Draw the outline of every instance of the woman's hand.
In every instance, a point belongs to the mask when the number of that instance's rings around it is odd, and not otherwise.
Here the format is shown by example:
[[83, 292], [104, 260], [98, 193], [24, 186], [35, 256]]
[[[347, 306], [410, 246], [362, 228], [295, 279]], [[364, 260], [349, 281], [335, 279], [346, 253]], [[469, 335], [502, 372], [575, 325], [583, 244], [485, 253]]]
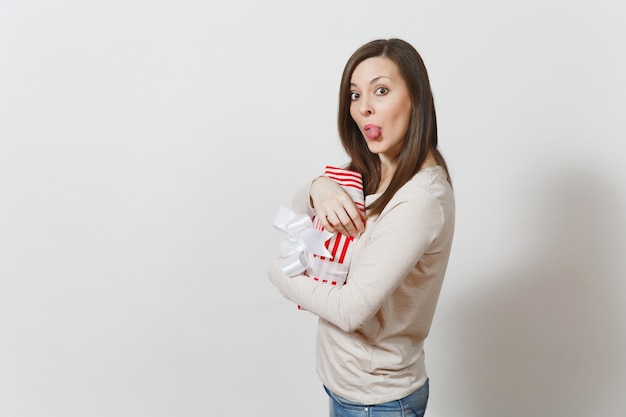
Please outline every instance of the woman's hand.
[[310, 194], [311, 204], [315, 209], [318, 218], [326, 231], [333, 233], [338, 232], [347, 236], [353, 236], [364, 231], [365, 227], [366, 217], [356, 205], [351, 197], [341, 186], [331, 179], [325, 176], [321, 176], [313, 181], [310, 188]]

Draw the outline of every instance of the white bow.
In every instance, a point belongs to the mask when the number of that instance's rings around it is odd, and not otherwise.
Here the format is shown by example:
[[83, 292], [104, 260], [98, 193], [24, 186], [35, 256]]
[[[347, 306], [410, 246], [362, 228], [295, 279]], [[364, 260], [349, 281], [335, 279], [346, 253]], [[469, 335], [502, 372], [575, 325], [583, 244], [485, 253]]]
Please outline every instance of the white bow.
[[326, 231], [314, 230], [311, 218], [303, 214], [297, 214], [285, 207], [281, 207], [277, 215], [273, 226], [289, 235], [281, 242], [280, 249], [281, 256], [285, 258], [282, 264], [283, 273], [291, 277], [301, 274], [309, 267], [314, 256], [324, 256], [332, 259], [332, 254], [327, 250], [325, 243], [334, 235]]

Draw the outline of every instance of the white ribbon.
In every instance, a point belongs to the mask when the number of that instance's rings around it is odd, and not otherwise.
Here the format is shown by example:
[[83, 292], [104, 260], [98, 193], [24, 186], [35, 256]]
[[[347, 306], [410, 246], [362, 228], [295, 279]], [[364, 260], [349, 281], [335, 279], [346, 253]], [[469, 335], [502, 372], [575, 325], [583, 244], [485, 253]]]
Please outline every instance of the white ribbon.
[[281, 242], [280, 249], [281, 256], [285, 258], [282, 264], [283, 273], [291, 277], [300, 274], [306, 270], [310, 265], [314, 255], [323, 256], [331, 258], [332, 256], [325, 246], [325, 242], [329, 240], [334, 234], [324, 231], [314, 230], [311, 218], [303, 214], [297, 214], [285, 207], [281, 207], [277, 215], [273, 226], [289, 235]]

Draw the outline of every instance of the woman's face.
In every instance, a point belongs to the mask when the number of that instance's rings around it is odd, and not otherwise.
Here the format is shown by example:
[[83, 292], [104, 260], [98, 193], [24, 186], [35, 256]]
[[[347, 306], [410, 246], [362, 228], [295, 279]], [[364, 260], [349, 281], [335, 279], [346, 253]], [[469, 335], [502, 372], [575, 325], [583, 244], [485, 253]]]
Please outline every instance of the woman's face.
[[410, 94], [405, 81], [401, 75], [396, 64], [388, 58], [380, 57], [375, 57], [364, 60], [356, 67], [352, 75], [350, 85], [350, 113], [352, 118], [356, 123], [367, 143], [369, 150], [390, 162], [395, 161], [401, 149], [409, 124], [412, 106]]

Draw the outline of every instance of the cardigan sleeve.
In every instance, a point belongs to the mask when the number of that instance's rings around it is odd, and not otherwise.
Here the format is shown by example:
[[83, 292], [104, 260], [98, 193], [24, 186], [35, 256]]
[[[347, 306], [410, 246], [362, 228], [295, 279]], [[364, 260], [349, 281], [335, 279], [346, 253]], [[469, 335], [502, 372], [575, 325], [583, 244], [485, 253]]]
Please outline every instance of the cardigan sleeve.
[[342, 286], [333, 286], [313, 280], [303, 275], [298, 275], [290, 278], [284, 274], [280, 266], [280, 259], [273, 263], [269, 271], [269, 278], [283, 296], [301, 306], [308, 311], [348, 332], [357, 330], [370, 320], [419, 260], [429, 249], [441, 232], [444, 222], [443, 212], [439, 200], [425, 190], [419, 190], [417, 198], [401, 200], [388, 205], [378, 219], [368, 219], [368, 227], [374, 227], [370, 234], [361, 237], [366, 239], [359, 255], [355, 256], [350, 268], [346, 284]]
[[306, 183], [299, 188], [294, 195], [292, 202], [292, 209], [295, 213], [302, 214], [307, 214], [311, 218], [315, 216], [315, 211], [310, 202], [310, 188], [312, 184], [313, 180]]

